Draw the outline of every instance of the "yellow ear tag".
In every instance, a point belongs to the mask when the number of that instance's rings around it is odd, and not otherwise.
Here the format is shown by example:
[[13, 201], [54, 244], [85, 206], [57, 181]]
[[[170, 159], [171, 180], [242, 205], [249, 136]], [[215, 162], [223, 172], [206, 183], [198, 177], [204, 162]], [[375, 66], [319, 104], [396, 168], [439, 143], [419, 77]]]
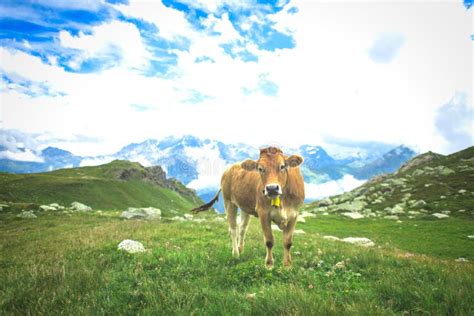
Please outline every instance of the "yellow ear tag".
[[281, 204], [280, 196], [277, 197], [271, 200], [271, 206], [275, 206], [279, 207]]

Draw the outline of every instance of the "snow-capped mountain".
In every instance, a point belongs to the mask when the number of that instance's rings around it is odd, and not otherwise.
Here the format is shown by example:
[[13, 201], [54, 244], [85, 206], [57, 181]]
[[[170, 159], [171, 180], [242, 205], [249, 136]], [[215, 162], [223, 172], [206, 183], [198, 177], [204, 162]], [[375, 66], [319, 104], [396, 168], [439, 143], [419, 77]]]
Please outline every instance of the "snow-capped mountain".
[[[145, 166], [160, 165], [166, 172], [168, 177], [175, 177], [189, 187], [196, 190], [202, 199], [207, 200], [212, 197], [219, 186], [222, 173], [230, 164], [249, 158], [256, 159], [259, 152], [258, 148], [243, 144], [226, 144], [218, 140], [200, 139], [190, 135], [180, 137], [171, 136], [160, 140], [151, 139], [138, 143], [129, 144], [114, 154], [89, 157], [76, 156], [69, 152], [58, 148], [50, 147], [41, 150], [40, 161], [22, 161], [10, 159], [0, 149], [0, 171], [19, 173], [41, 172], [61, 168], [103, 164], [116, 159], [123, 159], [138, 162]], [[408, 147], [400, 146], [381, 154], [376, 150], [372, 151], [358, 148], [354, 156], [346, 154], [337, 158], [329, 154], [322, 146], [304, 145], [297, 148], [281, 148], [287, 153], [300, 153], [305, 159], [302, 170], [306, 183], [314, 187], [316, 192], [324, 191], [314, 185], [324, 185], [329, 188], [332, 181], [332, 187], [347, 189], [344, 183], [357, 183], [378, 174], [395, 170], [406, 161], [414, 156], [415, 152]], [[308, 194], [308, 198], [314, 198], [313, 194]], [[378, 146], [377, 150], [384, 147]]]

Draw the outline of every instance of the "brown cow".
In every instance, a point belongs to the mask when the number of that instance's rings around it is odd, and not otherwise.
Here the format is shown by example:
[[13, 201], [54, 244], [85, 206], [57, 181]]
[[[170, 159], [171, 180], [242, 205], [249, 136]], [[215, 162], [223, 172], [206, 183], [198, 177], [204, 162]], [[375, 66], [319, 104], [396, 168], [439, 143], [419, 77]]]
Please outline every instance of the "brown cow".
[[[217, 201], [219, 194], [222, 190], [232, 244], [232, 253], [236, 257], [243, 252], [245, 236], [250, 219], [250, 215], [254, 215], [260, 219], [267, 251], [266, 258], [266, 266], [271, 267], [273, 263], [272, 249], [274, 242], [271, 226], [271, 221], [275, 222], [283, 231], [284, 255], [284, 266], [291, 266], [290, 250], [292, 245], [292, 239], [299, 210], [304, 200], [304, 182], [299, 166], [304, 160], [300, 155], [285, 156], [279, 148], [269, 147], [260, 150], [260, 158], [256, 161], [248, 159], [240, 163], [235, 164], [225, 171], [221, 179], [221, 188], [210, 202], [191, 211], [197, 212], [207, 210]], [[238, 230], [237, 224], [237, 208], [241, 208], [241, 223]]]

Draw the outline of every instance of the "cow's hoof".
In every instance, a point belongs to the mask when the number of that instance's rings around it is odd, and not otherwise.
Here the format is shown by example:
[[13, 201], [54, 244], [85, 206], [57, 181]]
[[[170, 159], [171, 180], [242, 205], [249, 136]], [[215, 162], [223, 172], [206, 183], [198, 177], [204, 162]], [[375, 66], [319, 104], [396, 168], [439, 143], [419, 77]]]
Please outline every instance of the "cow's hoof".
[[266, 261], [266, 268], [268, 269], [272, 269], [273, 267], [273, 261]]
[[239, 258], [239, 252], [237, 251], [233, 251], [232, 254], [233, 258]]
[[244, 247], [243, 246], [239, 246], [239, 253], [242, 254], [244, 249]]

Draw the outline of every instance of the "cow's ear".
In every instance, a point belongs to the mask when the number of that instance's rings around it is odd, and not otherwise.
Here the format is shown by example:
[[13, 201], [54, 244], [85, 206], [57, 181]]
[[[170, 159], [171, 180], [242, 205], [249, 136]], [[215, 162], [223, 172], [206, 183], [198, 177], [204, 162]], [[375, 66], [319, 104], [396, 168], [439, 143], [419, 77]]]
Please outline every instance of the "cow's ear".
[[245, 170], [250, 171], [256, 170], [257, 166], [257, 162], [253, 160], [249, 159], [247, 159], [241, 163], [241, 167]]
[[285, 162], [289, 167], [296, 167], [302, 164], [304, 160], [300, 155], [293, 155], [289, 157], [288, 157]]

